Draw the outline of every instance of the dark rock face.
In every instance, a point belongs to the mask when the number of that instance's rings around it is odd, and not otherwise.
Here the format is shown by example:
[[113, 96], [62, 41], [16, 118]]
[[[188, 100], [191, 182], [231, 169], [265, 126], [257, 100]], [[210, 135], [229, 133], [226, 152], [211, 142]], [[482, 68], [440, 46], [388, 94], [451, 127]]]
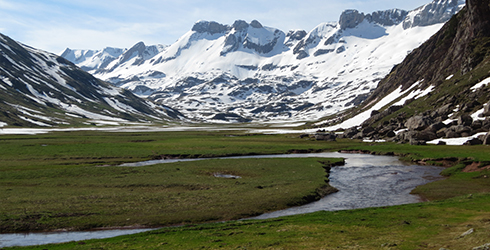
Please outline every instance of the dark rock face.
[[403, 10], [395, 9], [391, 9], [393, 10], [381, 11], [377, 11], [370, 14], [366, 15], [366, 20], [385, 26], [389, 26], [396, 25], [402, 22], [406, 17], [408, 13], [407, 11]]
[[253, 20], [250, 24], [251, 27], [256, 28], [263, 28], [262, 24], [256, 20]]
[[241, 20], [237, 20], [233, 23], [232, 28], [238, 31], [241, 31], [246, 29], [250, 26], [249, 25], [246, 21]]
[[[411, 102], [407, 102], [403, 105], [409, 109], [419, 109], [413, 117], [406, 117], [397, 110], [398, 116], [380, 124], [391, 113], [386, 111], [375, 113], [361, 125], [365, 128], [370, 126], [376, 129], [372, 137], [386, 137], [385, 131], [406, 129], [406, 132], [401, 132], [392, 140], [417, 144], [424, 141], [439, 138], [453, 138], [471, 136], [477, 133], [490, 131], [490, 119], [482, 120], [474, 120], [470, 115], [479, 109], [484, 108], [480, 117], [490, 117], [490, 103], [482, 105], [490, 99], [489, 89], [480, 89], [476, 91], [460, 88], [455, 93], [443, 91], [458, 83], [459, 79], [445, 78], [461, 71], [461, 81], [470, 81], [476, 83], [489, 76], [485, 74], [478, 79], [473, 79], [471, 74], [466, 74], [475, 69], [488, 72], [487, 64], [490, 53], [490, 0], [468, 0], [466, 7], [445, 24], [443, 28], [425, 43], [408, 55], [402, 63], [394, 67], [391, 73], [380, 82], [377, 89], [363, 103], [371, 103], [402, 86], [402, 90], [406, 90], [415, 83], [419, 84], [417, 88], [423, 90], [430, 86], [434, 87], [435, 91], [446, 93], [437, 99], [427, 96], [424, 103], [416, 102], [417, 107], [411, 106]], [[423, 7], [420, 13], [430, 14], [431, 9], [438, 19], [444, 17], [444, 10], [459, 5], [457, 0], [446, 0], [432, 3]], [[431, 23], [427, 17], [426, 23]], [[447, 122], [451, 118], [454, 122]], [[439, 3], [438, 8], [435, 3]]]
[[389, 26], [396, 25], [402, 22], [406, 17], [408, 13], [407, 11], [396, 9], [381, 11], [377, 11], [370, 14], [364, 15], [364, 13], [360, 13], [356, 10], [346, 10], [341, 14], [339, 22], [341, 29], [354, 28], [359, 24], [365, 20], [381, 25], [385, 26]]
[[229, 26], [220, 24], [216, 22], [212, 21], [211, 22], [207, 21], [200, 21], [196, 23], [195, 23], [191, 30], [200, 33], [206, 33], [213, 34], [222, 33], [227, 31], [231, 28]]
[[287, 35], [288, 38], [289, 36], [289, 41], [298, 41], [306, 37], [307, 33], [305, 30], [298, 30], [294, 31], [289, 31]]
[[341, 14], [339, 22], [341, 29], [354, 28], [363, 21], [365, 17], [363, 13], [360, 13], [356, 10], [346, 10]]

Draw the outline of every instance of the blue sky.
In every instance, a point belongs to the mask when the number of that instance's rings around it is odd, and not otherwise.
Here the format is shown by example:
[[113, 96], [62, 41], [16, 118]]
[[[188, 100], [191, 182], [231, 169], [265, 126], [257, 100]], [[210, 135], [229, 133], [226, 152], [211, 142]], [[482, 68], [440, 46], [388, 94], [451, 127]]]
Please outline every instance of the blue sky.
[[65, 48], [80, 49], [101, 49], [108, 46], [113, 47], [127, 48], [142, 40], [148, 45], [155, 44], [171, 44], [192, 28], [193, 24], [199, 20], [216, 21], [225, 24], [232, 24], [234, 20], [241, 19], [249, 22], [255, 19], [261, 22], [265, 26], [278, 28], [286, 32], [291, 29], [302, 29], [309, 31], [322, 22], [337, 21], [342, 11], [346, 9], [356, 9], [364, 13], [395, 8], [411, 10], [432, 1], [429, 0], [277, 0], [260, 1], [256, 0], [123, 0], [0, 0], [0, 32], [16, 40], [31, 46], [55, 53], [61, 53]]

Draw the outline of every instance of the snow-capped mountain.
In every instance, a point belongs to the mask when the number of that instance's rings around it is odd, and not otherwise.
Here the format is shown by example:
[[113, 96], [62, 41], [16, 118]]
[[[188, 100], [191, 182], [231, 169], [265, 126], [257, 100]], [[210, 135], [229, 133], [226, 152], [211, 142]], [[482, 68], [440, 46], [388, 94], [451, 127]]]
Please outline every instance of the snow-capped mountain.
[[[364, 14], [354, 10], [343, 11], [339, 21], [320, 24], [310, 32], [295, 30], [287, 32], [264, 26], [256, 20], [249, 23], [238, 19], [231, 26], [207, 21], [199, 21], [175, 43], [167, 47], [162, 46], [154, 49], [155, 53], [144, 54], [149, 48], [140, 43], [105, 64], [99, 63], [110, 56], [90, 56], [88, 52], [68, 50], [63, 56], [86, 69], [97, 77], [162, 104], [175, 108], [189, 117], [204, 121], [237, 121], [294, 119], [301, 120], [314, 120], [348, 109], [362, 102], [376, 87], [381, 79], [412, 50], [424, 42], [440, 29], [444, 23], [464, 6], [464, 0], [437, 0], [410, 12], [397, 9]], [[80, 64], [72, 58], [83, 58]], [[85, 56], [73, 57], [72, 54]]]
[[490, 144], [490, 13], [490, 0], [467, 0], [464, 9], [451, 18], [441, 29], [422, 45], [415, 49], [382, 80], [374, 92], [363, 103], [350, 112], [324, 120], [315, 124], [319, 128], [328, 131], [345, 130], [341, 137], [368, 140], [386, 140], [417, 145], [431, 144], [466, 145]]
[[172, 117], [178, 117], [179, 113], [163, 106], [159, 106], [135, 96], [129, 91], [113, 86], [94, 77], [62, 57], [21, 44], [0, 33], [0, 111], [0, 127], [9, 126], [21, 126], [25, 127], [42, 126], [54, 126], [90, 124], [127, 124], [133, 122], [163, 121]]

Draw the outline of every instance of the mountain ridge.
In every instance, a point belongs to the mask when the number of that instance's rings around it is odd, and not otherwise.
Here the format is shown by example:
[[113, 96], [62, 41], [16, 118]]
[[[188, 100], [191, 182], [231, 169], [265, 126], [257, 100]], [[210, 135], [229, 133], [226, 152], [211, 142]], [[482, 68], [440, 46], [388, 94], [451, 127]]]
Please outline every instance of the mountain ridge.
[[121, 124], [155, 122], [163, 122], [179, 116], [179, 113], [165, 106], [159, 106], [138, 97], [126, 90], [115, 87], [92, 76], [62, 57], [19, 43], [0, 33], [0, 115], [1, 127], [9, 126], [34, 127], [73, 126], [115, 124]]
[[[294, 119], [299, 120], [313, 120], [351, 108], [363, 101], [395, 64], [400, 63], [407, 53], [426, 40], [441, 27], [443, 23], [430, 26], [418, 26], [405, 29], [401, 25], [407, 17], [434, 13], [445, 22], [444, 11], [434, 11], [435, 5], [440, 10], [455, 9], [454, 5], [460, 6], [462, 2], [453, 0], [434, 1], [413, 13], [399, 10], [380, 11], [365, 15], [356, 11], [344, 11], [341, 22], [322, 23], [311, 31], [298, 30], [286, 32], [265, 26], [255, 20], [249, 23], [239, 19], [229, 26], [210, 21], [199, 21], [175, 43], [166, 47], [159, 53], [145, 60], [140, 55], [122, 63], [117, 67], [97, 68], [89, 72], [99, 78], [157, 102], [169, 106], [198, 121], [205, 122], [235, 122], [235, 119], [213, 119], [217, 117], [238, 117], [242, 120], [257, 121]], [[355, 23], [343, 29], [341, 25], [348, 22]], [[403, 39], [397, 43], [392, 40]], [[364, 61], [359, 58], [369, 59]]]
[[490, 144], [490, 89], [488, 84], [490, 77], [490, 1], [467, 0], [466, 7], [453, 17], [433, 36], [418, 48], [413, 51], [382, 80], [377, 88], [364, 104], [358, 108], [357, 114], [330, 129], [354, 127], [347, 129], [343, 136], [351, 138], [376, 140], [381, 138], [400, 142], [405, 142], [413, 144], [442, 143], [446, 140], [463, 137], [469, 137], [469, 144]]

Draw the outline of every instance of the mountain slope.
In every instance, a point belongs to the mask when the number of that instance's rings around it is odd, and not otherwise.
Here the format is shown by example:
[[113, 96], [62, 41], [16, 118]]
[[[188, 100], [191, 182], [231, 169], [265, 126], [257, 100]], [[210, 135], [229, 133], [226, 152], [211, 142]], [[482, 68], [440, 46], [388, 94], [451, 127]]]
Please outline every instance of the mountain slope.
[[[344, 128], [362, 123], [364, 133], [353, 133], [349, 130], [349, 137], [368, 137], [372, 138], [391, 137], [395, 140], [416, 143], [421, 143], [439, 138], [452, 138], [466, 136], [477, 136], [490, 130], [490, 89], [488, 85], [490, 81], [490, 1], [468, 0], [465, 8], [444, 25], [442, 29], [421, 46], [408, 55], [404, 61], [395, 67], [389, 75], [381, 81], [378, 87], [366, 101], [361, 113], [337, 126]], [[396, 137], [394, 133], [387, 132], [402, 131]]]
[[0, 127], [9, 126], [21, 126], [25, 127], [40, 126], [52, 126], [90, 124], [120, 124], [134, 122], [161, 121], [179, 113], [143, 100], [126, 90], [117, 88], [96, 78], [77, 67], [64, 58], [21, 44], [0, 33]]
[[[129, 90], [138, 95], [145, 96], [159, 103], [170, 106], [195, 119], [214, 122], [225, 121], [276, 120], [284, 119], [313, 120], [345, 110], [361, 103], [375, 88], [381, 79], [412, 50], [420, 45], [436, 32], [449, 17], [460, 10], [465, 2], [454, 0], [438, 0], [410, 12], [399, 10], [378, 11], [367, 15], [351, 9], [342, 13], [339, 22], [323, 23], [311, 31], [296, 30], [286, 33], [276, 29], [264, 26], [255, 20], [249, 23], [239, 20], [230, 26], [208, 21], [200, 21], [174, 44], [164, 48], [159, 53], [146, 58], [140, 57], [124, 60], [122, 55], [104, 67], [95, 68], [89, 71], [97, 77]], [[130, 51], [142, 45], [137, 43]]]

